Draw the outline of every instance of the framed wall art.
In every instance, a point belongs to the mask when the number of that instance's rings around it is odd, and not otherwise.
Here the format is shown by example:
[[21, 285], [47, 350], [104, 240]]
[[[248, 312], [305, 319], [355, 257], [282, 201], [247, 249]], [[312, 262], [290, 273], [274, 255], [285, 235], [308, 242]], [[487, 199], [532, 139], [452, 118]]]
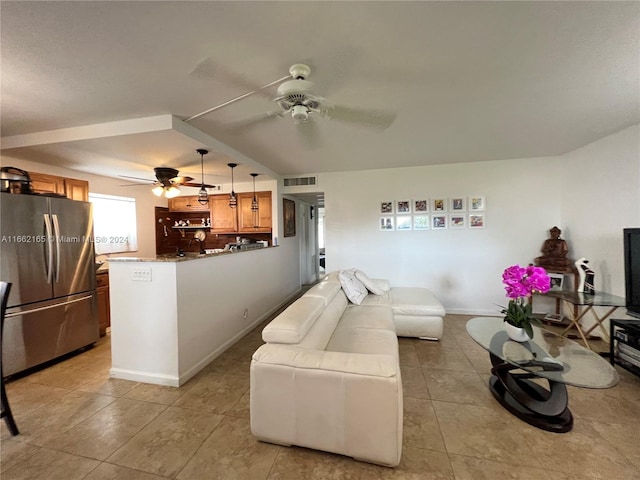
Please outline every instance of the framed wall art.
[[470, 196], [469, 199], [469, 211], [484, 211], [486, 207], [486, 200], [484, 195], [479, 195], [475, 196]]
[[437, 198], [435, 199], [431, 199], [431, 211], [436, 213], [441, 212], [446, 212], [447, 210], [447, 199], [445, 198]]
[[382, 231], [394, 231], [394, 217], [390, 217], [389, 216], [385, 217], [380, 217], [379, 222], [379, 230]]
[[466, 197], [462, 196], [455, 196], [457, 197], [452, 197], [450, 198], [450, 202], [449, 211], [452, 212], [462, 212], [466, 211]]
[[401, 200], [396, 202], [396, 214], [410, 214], [411, 212], [411, 201], [407, 200]]
[[432, 220], [431, 225], [433, 230], [442, 229], [447, 229], [448, 219], [447, 220], [447, 215], [441, 215], [437, 214], [439, 215], [432, 215]]
[[563, 274], [549, 273], [548, 272], [548, 276], [550, 277], [550, 290], [555, 291], [559, 291], [563, 290], [564, 276]]
[[295, 202], [291, 200], [283, 198], [283, 208], [284, 230], [284, 237], [296, 237], [296, 227], [295, 206]]
[[393, 201], [384, 201], [380, 203], [380, 214], [393, 214], [394, 212]]
[[408, 215], [403, 215], [405, 216], [397, 216], [396, 219], [396, 231], [408, 231], [412, 230], [412, 217]]
[[469, 228], [484, 228], [485, 226], [485, 216], [484, 214], [480, 214], [472, 213], [474, 214], [469, 214]]
[[428, 200], [424, 199], [425, 200], [414, 200], [413, 203], [413, 212], [416, 213], [424, 213], [428, 212], [428, 208], [429, 204]]
[[429, 215], [414, 215], [413, 218], [413, 230], [427, 230], [430, 228], [429, 221]]
[[466, 228], [466, 214], [450, 214], [449, 217], [449, 228], [452, 229], [462, 229]]

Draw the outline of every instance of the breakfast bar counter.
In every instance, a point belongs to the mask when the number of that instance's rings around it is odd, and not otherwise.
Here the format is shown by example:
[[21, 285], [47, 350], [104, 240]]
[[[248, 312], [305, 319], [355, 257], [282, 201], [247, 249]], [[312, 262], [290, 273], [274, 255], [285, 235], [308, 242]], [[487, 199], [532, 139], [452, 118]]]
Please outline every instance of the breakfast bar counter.
[[123, 257], [109, 259], [112, 361], [111, 377], [170, 386], [180, 386], [263, 320], [299, 291], [300, 285], [291, 274], [292, 280], [275, 273], [283, 270], [285, 250], [279, 247], [266, 247], [243, 251], [203, 254], [187, 254], [183, 257], [161, 256], [154, 258]]

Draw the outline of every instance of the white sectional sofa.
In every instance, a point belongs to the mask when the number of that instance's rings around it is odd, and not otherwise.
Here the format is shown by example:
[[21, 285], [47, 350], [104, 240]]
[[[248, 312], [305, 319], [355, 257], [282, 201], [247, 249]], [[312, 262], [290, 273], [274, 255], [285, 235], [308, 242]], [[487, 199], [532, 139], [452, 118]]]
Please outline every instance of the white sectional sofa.
[[[407, 308], [407, 304], [398, 302], [394, 311], [393, 298], [411, 299], [417, 292], [407, 292], [405, 297], [391, 289], [376, 302], [372, 300], [362, 305], [350, 305], [337, 274], [332, 274], [312, 288], [263, 329], [263, 339], [266, 343], [254, 353], [251, 364], [250, 391], [251, 431], [260, 440], [283, 445], [295, 445], [347, 455], [363, 461], [389, 466], [399, 465], [402, 447], [403, 405], [402, 387], [398, 357], [397, 322], [402, 323], [405, 333], [415, 329], [416, 311]], [[439, 328], [418, 329], [421, 334], [425, 332], [434, 337], [440, 337], [442, 330], [441, 317]]]

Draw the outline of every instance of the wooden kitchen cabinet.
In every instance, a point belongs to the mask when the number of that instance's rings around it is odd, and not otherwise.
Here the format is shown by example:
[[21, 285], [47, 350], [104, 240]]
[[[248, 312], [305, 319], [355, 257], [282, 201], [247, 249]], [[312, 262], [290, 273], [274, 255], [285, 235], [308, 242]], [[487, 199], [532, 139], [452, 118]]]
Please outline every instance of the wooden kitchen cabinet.
[[265, 192], [256, 192], [256, 198], [258, 202], [258, 209], [257, 218], [254, 219], [254, 213], [251, 208], [254, 193], [248, 192], [238, 194], [238, 231], [242, 233], [270, 233], [272, 228], [272, 215], [271, 192], [267, 191]]
[[108, 271], [104, 273], [101, 273], [96, 276], [96, 287], [97, 307], [97, 311], [99, 323], [99, 328], [100, 336], [105, 336], [107, 327], [110, 327], [110, 309], [109, 286], [109, 276]]
[[168, 200], [169, 212], [209, 212], [210, 208], [210, 204], [199, 204], [197, 196], [178, 196], [180, 197], [175, 197]]
[[63, 195], [73, 200], [84, 201], [88, 201], [89, 189], [89, 182], [83, 180], [61, 177], [53, 175], [34, 172], [29, 172], [33, 190], [37, 193], [54, 193]]
[[211, 233], [230, 233], [237, 232], [238, 228], [237, 213], [237, 208], [235, 209], [229, 207], [229, 195], [209, 195], [209, 205], [211, 216]]

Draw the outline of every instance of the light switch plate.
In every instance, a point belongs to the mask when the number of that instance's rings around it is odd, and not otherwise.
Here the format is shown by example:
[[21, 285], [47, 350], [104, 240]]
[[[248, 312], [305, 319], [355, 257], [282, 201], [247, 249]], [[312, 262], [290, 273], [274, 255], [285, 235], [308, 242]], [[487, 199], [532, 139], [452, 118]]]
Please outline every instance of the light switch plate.
[[142, 282], [151, 282], [152, 278], [151, 267], [133, 267], [132, 274], [132, 280]]

